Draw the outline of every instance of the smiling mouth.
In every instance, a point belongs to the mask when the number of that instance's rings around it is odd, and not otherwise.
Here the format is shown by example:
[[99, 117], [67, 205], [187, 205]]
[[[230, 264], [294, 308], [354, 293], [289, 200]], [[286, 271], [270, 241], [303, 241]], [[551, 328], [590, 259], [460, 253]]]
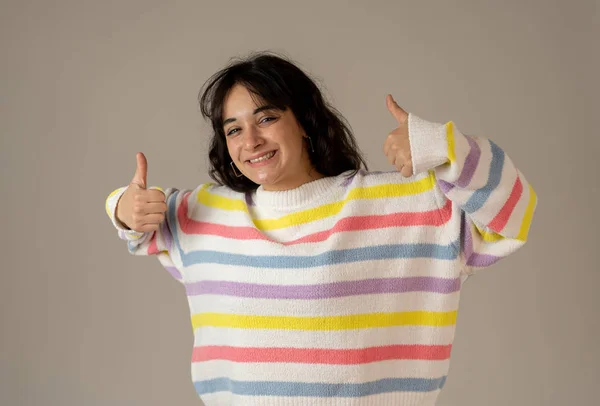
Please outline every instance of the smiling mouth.
[[253, 164], [254, 164], [266, 161], [273, 157], [277, 151], [271, 151], [267, 153], [258, 158], [245, 161]]

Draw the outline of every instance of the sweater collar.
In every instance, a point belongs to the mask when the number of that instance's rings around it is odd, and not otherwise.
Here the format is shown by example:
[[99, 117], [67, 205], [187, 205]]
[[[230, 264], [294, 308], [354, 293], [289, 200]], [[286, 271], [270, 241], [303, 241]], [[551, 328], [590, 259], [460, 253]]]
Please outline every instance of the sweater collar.
[[254, 193], [253, 200], [258, 207], [267, 207], [281, 211], [295, 210], [304, 207], [309, 206], [327, 194], [331, 192], [333, 186], [340, 183], [339, 178], [345, 174], [327, 177], [307, 182], [296, 188], [282, 191], [266, 191], [262, 185], [258, 187]]

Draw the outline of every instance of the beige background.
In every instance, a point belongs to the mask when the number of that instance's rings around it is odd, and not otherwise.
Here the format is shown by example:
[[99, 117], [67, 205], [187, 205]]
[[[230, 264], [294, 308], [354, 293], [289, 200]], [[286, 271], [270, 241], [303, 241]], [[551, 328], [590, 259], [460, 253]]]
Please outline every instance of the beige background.
[[518, 253], [466, 282], [449, 379], [439, 401], [439, 406], [597, 405], [600, 357], [598, 230], [600, 132], [591, 122], [599, 116], [599, 1], [341, 1], [96, 1], [0, 1], [1, 260], [0, 301], [0, 405], [198, 405], [190, 377], [192, 334], [184, 291], [153, 259], [130, 256], [106, 217], [103, 204], [108, 193], [132, 179], [138, 149], [147, 153], [150, 185], [191, 187], [208, 180], [205, 157], [208, 128], [198, 112], [196, 96], [205, 79], [235, 56], [264, 48], [287, 53], [324, 84], [327, 94], [351, 122], [373, 170], [389, 169], [380, 148], [394, 121], [385, 107], [385, 94], [390, 91], [404, 108], [432, 121], [454, 120], [464, 132], [490, 137], [503, 147], [537, 190], [540, 202], [528, 245]]

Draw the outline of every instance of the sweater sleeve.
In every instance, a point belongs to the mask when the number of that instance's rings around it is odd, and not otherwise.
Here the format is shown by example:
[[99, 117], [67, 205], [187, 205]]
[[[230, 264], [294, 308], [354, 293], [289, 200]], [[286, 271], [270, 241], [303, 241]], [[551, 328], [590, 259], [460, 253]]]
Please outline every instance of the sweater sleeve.
[[537, 196], [531, 185], [501, 148], [492, 141], [483, 137], [463, 135], [453, 122], [442, 124], [429, 122], [411, 114], [409, 114], [409, 134], [414, 174], [430, 171], [435, 175], [437, 195], [444, 201], [450, 200], [453, 207], [453, 217], [461, 219], [452, 223], [458, 230], [459, 238], [457, 245], [465, 266], [465, 273], [470, 274], [481, 268], [487, 267], [516, 251], [526, 243], [537, 203]]
[[[173, 232], [177, 226], [177, 217], [178, 207], [181, 203], [181, 195], [184, 195], [178, 189], [172, 188], [164, 190], [167, 206], [167, 211], [165, 214], [165, 219], [156, 231], [148, 232], [139, 232], [127, 229], [116, 217], [115, 211], [117, 204], [127, 187], [120, 187], [109, 194], [106, 200], [105, 205], [106, 212], [117, 232], [118, 237], [126, 242], [128, 251], [133, 255], [142, 256], [156, 256], [159, 261], [168, 272], [176, 279], [182, 282], [182, 275], [173, 262], [173, 255], [177, 255], [176, 248], [176, 244], [173, 243], [174, 237]], [[154, 187], [153, 189], [162, 189]]]

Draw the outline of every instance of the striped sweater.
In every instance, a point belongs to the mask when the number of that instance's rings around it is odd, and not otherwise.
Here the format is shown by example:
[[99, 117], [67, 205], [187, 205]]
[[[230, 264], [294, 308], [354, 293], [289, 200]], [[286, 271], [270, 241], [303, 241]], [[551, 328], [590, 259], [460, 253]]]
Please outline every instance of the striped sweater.
[[501, 149], [488, 139], [463, 135], [453, 123], [432, 123], [410, 114], [409, 131], [415, 176], [405, 178], [397, 172], [350, 172], [309, 182], [293, 190], [272, 192], [259, 187], [255, 192], [243, 194], [209, 182], [191, 190], [165, 189], [168, 209], [166, 219], [156, 233], [126, 231], [114, 216], [116, 204], [126, 187], [113, 191], [106, 200], [106, 211], [133, 255], [155, 255], [168, 272], [183, 285], [188, 299], [194, 336], [191, 364], [193, 384], [205, 405], [434, 405], [448, 372], [462, 283], [469, 275], [509, 255], [525, 243], [537, 202], [533, 189]]

